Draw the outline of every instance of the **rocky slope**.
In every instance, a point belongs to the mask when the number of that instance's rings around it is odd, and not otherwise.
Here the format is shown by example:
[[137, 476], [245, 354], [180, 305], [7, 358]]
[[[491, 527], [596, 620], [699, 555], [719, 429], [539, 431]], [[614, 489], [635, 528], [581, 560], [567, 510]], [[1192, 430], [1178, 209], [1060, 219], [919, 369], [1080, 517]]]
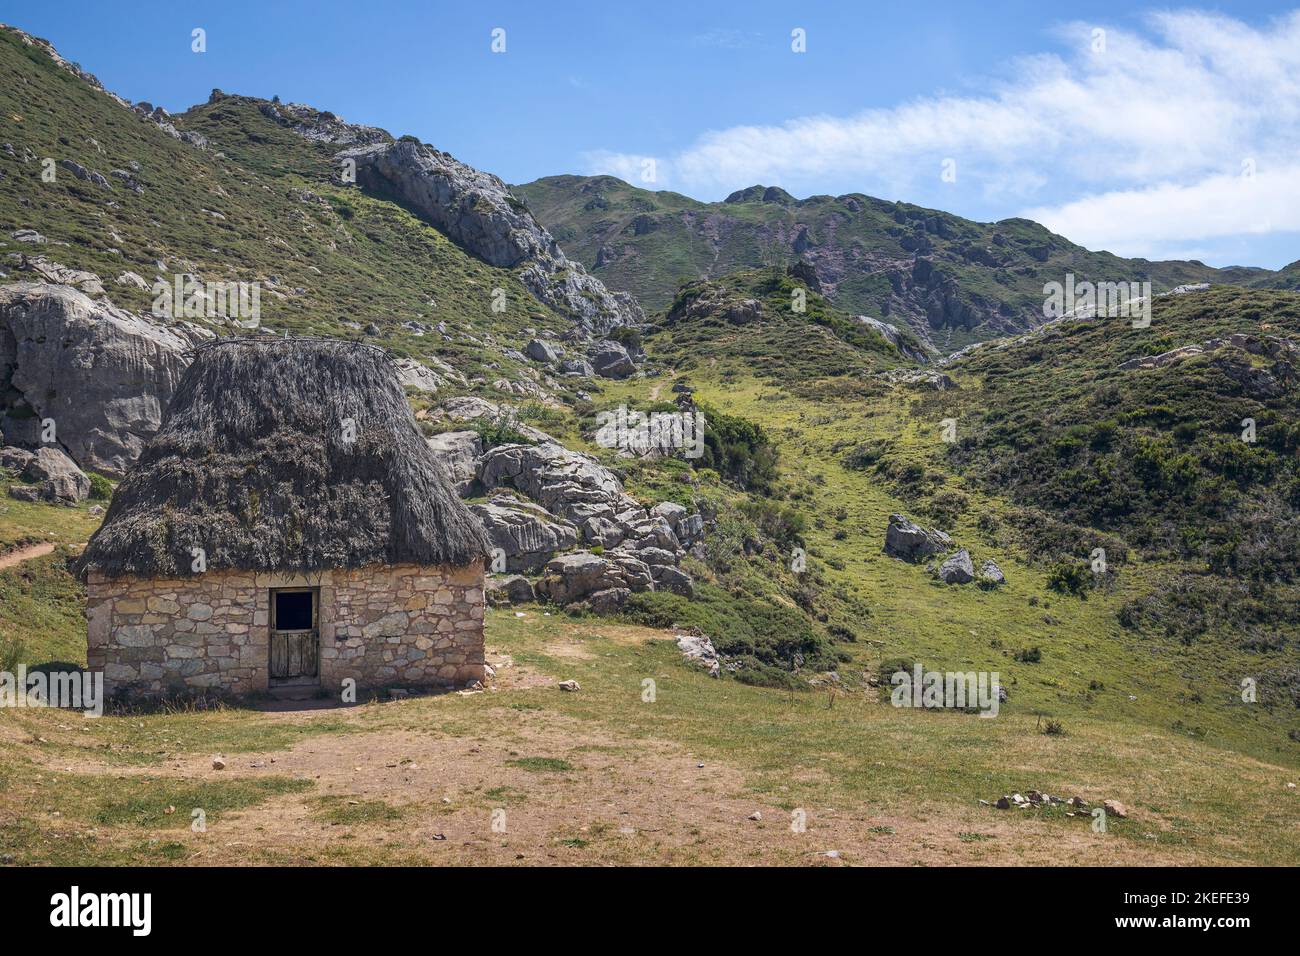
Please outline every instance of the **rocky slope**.
[[1023, 218], [983, 224], [931, 209], [854, 194], [796, 199], [780, 188], [756, 186], [734, 193], [721, 203], [703, 203], [675, 193], [644, 191], [612, 177], [554, 176], [514, 188], [565, 247], [612, 288], [633, 292], [648, 311], [667, 308], [681, 281], [803, 260], [812, 264], [823, 291], [842, 309], [906, 326], [943, 351], [952, 351], [978, 339], [1030, 328], [1042, 322], [1043, 285], [1072, 273], [1081, 281], [1151, 281], [1156, 292], [1193, 281], [1242, 282], [1267, 277], [1267, 270], [1210, 268], [1198, 262], [1154, 262], [1089, 251]]

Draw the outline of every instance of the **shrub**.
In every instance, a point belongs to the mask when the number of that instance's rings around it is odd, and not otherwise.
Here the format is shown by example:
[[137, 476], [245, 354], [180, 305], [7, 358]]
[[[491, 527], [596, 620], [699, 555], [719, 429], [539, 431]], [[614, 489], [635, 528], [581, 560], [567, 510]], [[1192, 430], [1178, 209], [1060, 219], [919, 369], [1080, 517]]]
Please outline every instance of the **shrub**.
[[1082, 597], [1086, 595], [1086, 591], [1090, 584], [1090, 569], [1086, 566], [1078, 563], [1068, 562], [1057, 562], [1049, 571], [1047, 581], [1047, 587], [1062, 594], [1068, 594]]
[[1016, 651], [1013, 655], [1013, 659], [1019, 662], [1026, 663], [1039, 663], [1042, 657], [1042, 653], [1040, 648], [1036, 646], [1029, 648], [1023, 649]]
[[25, 646], [21, 640], [13, 637], [0, 635], [0, 671], [11, 673], [15, 672], [19, 663], [24, 656]]
[[91, 486], [89, 497], [94, 500], [107, 500], [111, 498], [113, 491], [112, 483], [105, 477], [95, 472], [87, 472], [88, 476], [90, 480]]
[[692, 461], [696, 468], [711, 468], [724, 479], [741, 489], [764, 495], [772, 493], [777, 475], [778, 452], [760, 426], [741, 417], [728, 415], [700, 405], [706, 420], [703, 456]]

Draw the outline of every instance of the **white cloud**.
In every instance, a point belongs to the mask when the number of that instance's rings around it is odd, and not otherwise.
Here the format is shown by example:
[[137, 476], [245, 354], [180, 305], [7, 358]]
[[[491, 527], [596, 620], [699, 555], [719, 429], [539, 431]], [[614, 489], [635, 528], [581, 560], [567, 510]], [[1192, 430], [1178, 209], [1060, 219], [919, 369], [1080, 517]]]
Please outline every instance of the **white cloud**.
[[[1151, 15], [1142, 34], [1097, 24], [1070, 23], [1057, 31], [1065, 51], [1021, 58], [1007, 65], [1007, 79], [990, 84], [982, 96], [934, 96], [850, 116], [806, 115], [779, 124], [742, 126], [705, 132], [686, 149], [657, 159], [658, 185], [710, 199], [755, 183], [778, 184], [797, 194], [853, 190], [935, 204], [993, 207], [1010, 216], [1032, 203], [1031, 215], [1076, 241], [1109, 248], [1157, 246], [1163, 240], [1297, 229], [1300, 133], [1300, 10], [1258, 28], [1219, 14], [1181, 11]], [[588, 154], [588, 168], [637, 181], [640, 157], [614, 151]], [[941, 162], [955, 159], [958, 179], [946, 193], [939, 184]], [[1258, 163], [1259, 175], [1247, 189], [1238, 172], [1247, 157]], [[1094, 27], [1105, 27], [1105, 52], [1093, 51]]]
[[1260, 235], [1278, 232], [1300, 232], [1300, 163], [1271, 169], [1257, 170], [1254, 175], [1216, 175], [1188, 184], [1163, 183], [1150, 188], [1118, 190], [1087, 196], [1061, 205], [1027, 210], [1025, 215], [1089, 248], [1105, 248], [1120, 255], [1146, 255], [1163, 247], [1167, 240], [1190, 241], [1227, 236]]

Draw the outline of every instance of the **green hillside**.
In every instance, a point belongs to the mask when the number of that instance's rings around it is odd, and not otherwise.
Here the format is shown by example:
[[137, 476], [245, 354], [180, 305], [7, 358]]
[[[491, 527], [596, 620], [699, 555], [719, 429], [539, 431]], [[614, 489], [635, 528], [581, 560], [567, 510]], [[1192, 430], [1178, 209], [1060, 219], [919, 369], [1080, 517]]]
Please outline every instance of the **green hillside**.
[[[171, 120], [177, 128], [207, 136], [206, 150], [179, 140], [55, 64], [45, 52], [0, 29], [0, 142], [12, 146], [0, 154], [0, 253], [42, 255], [65, 266], [98, 273], [114, 303], [128, 309], [149, 309], [150, 291], [114, 280], [131, 271], [148, 283], [184, 272], [209, 281], [262, 281], [262, 324], [277, 331], [356, 336], [373, 323], [373, 340], [412, 357], [439, 356], [471, 376], [490, 360], [510, 369], [513, 363], [482, 342], [488, 332], [514, 348], [527, 341], [523, 328], [567, 330], [567, 320], [531, 297], [512, 271], [487, 266], [405, 210], [338, 183], [330, 159], [339, 147], [308, 140], [278, 125], [258, 111], [264, 100], [224, 95]], [[42, 182], [42, 159], [69, 160], [106, 178], [111, 189], [85, 180], [55, 164], [55, 182]], [[12, 231], [32, 228], [46, 238], [44, 245], [11, 240]], [[506, 312], [493, 313], [491, 292], [506, 289]], [[449, 328], [447, 337], [426, 332], [442, 321]]]
[[945, 352], [993, 335], [1032, 327], [1042, 321], [1043, 285], [1073, 273], [1079, 281], [1151, 281], [1155, 292], [1191, 282], [1249, 282], [1267, 270], [1210, 268], [1198, 262], [1153, 262], [1086, 250], [1026, 219], [981, 224], [939, 211], [855, 194], [796, 199], [777, 187], [750, 187], [718, 203], [702, 203], [673, 192], [640, 189], [610, 176], [553, 176], [513, 188], [568, 251], [610, 287], [634, 293], [648, 311], [668, 308], [681, 282], [804, 259], [814, 265], [825, 291], [841, 309], [911, 326]]

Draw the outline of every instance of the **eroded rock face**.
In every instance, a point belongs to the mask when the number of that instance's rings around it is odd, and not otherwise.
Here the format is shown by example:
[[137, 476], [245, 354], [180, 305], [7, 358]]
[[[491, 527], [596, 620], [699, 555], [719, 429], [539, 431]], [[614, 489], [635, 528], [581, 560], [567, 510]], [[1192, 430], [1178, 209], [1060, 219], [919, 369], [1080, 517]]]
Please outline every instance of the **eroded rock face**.
[[157, 430], [188, 360], [187, 352], [201, 334], [192, 327], [163, 327], [111, 306], [106, 300], [93, 301], [72, 286], [23, 282], [0, 287], [0, 374], [9, 375], [20, 398], [7, 414], [3, 428], [9, 438], [33, 445], [39, 442], [40, 421], [47, 418], [55, 421], [57, 441], [80, 466], [114, 476], [123, 474]]
[[494, 266], [519, 270], [520, 279], [538, 300], [570, 315], [585, 334], [604, 334], [614, 328], [644, 320], [644, 316], [629, 295], [612, 293], [578, 263], [568, 260], [551, 235], [497, 177], [461, 163], [448, 154], [409, 138], [389, 143], [377, 143], [345, 150], [335, 160], [355, 160], [357, 181], [361, 187], [395, 197], [463, 248]]
[[505, 569], [509, 571], [535, 571], [540, 569], [558, 552], [576, 546], [578, 542], [578, 531], [572, 524], [556, 517], [537, 504], [523, 502], [505, 495], [499, 495], [484, 503], [471, 504], [470, 508], [483, 526], [494, 547], [505, 552]]
[[552, 443], [534, 446], [522, 445], [503, 445], [492, 449], [483, 456], [480, 464], [479, 479], [485, 488], [514, 487], [544, 507], [548, 512], [566, 519], [583, 530], [590, 541], [595, 530], [589, 530], [589, 519], [600, 519], [622, 529], [629, 524], [623, 514], [635, 519], [644, 519], [646, 513], [635, 500], [624, 493], [622, 484], [616, 476], [593, 458]]
[[465, 430], [441, 433], [425, 440], [444, 467], [458, 494], [463, 497], [473, 490], [477, 478], [478, 460], [482, 453], [482, 440], [478, 432]]

